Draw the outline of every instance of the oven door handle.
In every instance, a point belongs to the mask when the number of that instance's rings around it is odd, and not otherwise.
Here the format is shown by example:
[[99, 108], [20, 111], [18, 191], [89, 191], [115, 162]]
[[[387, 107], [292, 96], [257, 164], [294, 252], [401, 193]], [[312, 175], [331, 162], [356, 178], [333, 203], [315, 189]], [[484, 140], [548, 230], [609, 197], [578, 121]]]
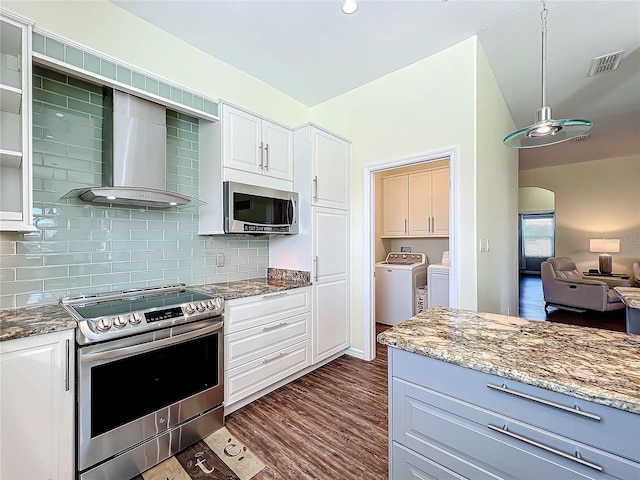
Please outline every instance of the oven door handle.
[[105, 360], [110, 360], [128, 356], [135, 354], [147, 352], [158, 348], [180, 343], [192, 339], [207, 335], [219, 330], [223, 327], [223, 321], [216, 324], [195, 330], [186, 333], [136, 345], [129, 346], [106, 351], [86, 354], [82, 356], [82, 362], [91, 362]]

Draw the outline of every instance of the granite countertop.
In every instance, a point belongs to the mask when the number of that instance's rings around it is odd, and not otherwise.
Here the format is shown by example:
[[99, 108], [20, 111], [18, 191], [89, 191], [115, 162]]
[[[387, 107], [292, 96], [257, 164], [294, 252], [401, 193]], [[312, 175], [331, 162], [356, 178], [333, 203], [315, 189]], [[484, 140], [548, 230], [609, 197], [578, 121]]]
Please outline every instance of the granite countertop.
[[[7, 309], [0, 309], [0, 342], [9, 340], [77, 328], [76, 320], [69, 315], [60, 304], [50, 304], [46, 305], [31, 306]], [[226, 300], [256, 295], [262, 295], [311, 285], [309, 272], [275, 269], [269, 268], [267, 278], [262, 278], [186, 287], [196, 290], [200, 290], [210, 294], [220, 295]]]
[[631, 308], [640, 309], [640, 288], [636, 287], [614, 287], [614, 290], [620, 298], [625, 305]]
[[600, 329], [554, 323], [493, 314], [475, 312], [442, 307], [434, 307], [380, 334], [376, 338], [381, 344], [484, 372], [637, 414], [640, 414], [640, 336]]

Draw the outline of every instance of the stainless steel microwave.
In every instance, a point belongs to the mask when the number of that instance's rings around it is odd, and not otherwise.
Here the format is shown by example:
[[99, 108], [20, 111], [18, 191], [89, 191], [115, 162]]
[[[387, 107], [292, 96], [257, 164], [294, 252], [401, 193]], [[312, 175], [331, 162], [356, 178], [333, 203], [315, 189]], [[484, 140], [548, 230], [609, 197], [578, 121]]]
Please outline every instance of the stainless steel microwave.
[[299, 229], [298, 214], [298, 193], [226, 181], [223, 185], [224, 229], [225, 233], [262, 235], [263, 234], [280, 235], [297, 234]]

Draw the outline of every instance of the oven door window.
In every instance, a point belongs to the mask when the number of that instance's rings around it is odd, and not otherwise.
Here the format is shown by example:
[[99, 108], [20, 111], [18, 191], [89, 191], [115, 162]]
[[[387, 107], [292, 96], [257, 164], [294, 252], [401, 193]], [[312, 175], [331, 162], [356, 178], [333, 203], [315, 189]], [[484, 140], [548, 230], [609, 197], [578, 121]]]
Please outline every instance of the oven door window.
[[264, 225], [288, 225], [292, 216], [291, 203], [288, 199], [281, 199], [238, 193], [233, 193], [233, 216], [235, 221]]
[[91, 436], [95, 437], [106, 432], [200, 392], [219, 385], [218, 347], [219, 343], [218, 334], [208, 336], [92, 367], [91, 372]]

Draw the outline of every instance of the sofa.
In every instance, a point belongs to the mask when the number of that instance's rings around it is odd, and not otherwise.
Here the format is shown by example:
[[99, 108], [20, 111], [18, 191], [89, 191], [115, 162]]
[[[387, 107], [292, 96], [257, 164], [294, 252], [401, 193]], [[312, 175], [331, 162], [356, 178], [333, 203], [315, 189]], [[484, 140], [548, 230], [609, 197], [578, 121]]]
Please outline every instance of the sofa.
[[549, 305], [570, 310], [582, 312], [589, 310], [604, 312], [614, 310], [623, 309], [625, 305], [612, 288], [616, 286], [630, 286], [629, 280], [612, 277], [608, 278], [604, 277], [593, 278], [583, 276], [570, 257], [552, 257], [541, 263], [541, 273], [545, 313]]

